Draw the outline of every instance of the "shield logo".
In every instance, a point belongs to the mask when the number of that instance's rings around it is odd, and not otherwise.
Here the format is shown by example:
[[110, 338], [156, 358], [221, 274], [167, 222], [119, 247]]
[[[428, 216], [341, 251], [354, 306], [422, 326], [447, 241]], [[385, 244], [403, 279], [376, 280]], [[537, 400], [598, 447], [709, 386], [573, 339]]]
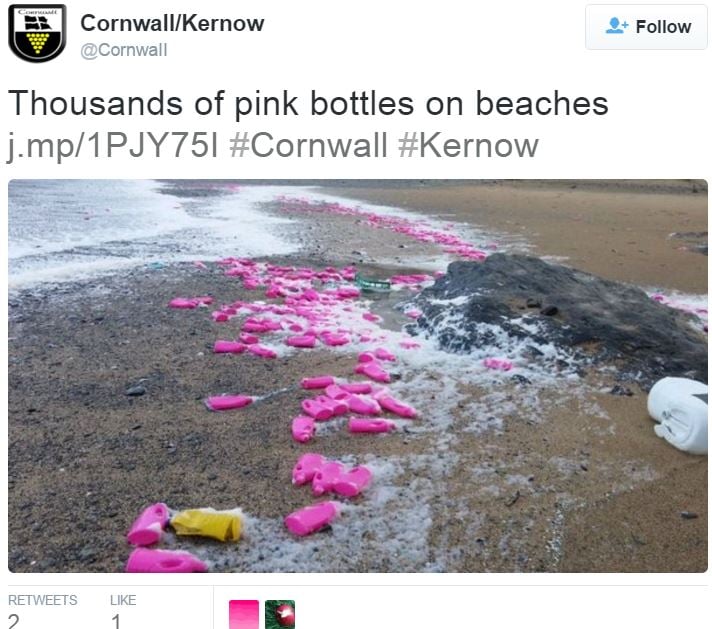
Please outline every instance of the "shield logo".
[[66, 39], [66, 6], [59, 4], [17, 4], [9, 6], [9, 46], [18, 57], [31, 62], [45, 62], [58, 56], [65, 47]]

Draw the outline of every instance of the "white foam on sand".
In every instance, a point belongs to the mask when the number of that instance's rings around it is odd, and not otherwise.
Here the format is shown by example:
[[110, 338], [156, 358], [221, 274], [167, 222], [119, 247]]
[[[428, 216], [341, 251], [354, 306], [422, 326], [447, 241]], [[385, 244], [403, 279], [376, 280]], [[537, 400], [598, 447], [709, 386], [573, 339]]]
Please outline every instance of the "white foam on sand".
[[[428, 535], [432, 522], [430, 499], [440, 488], [442, 480], [413, 474], [414, 468], [423, 463], [418, 457], [380, 457], [372, 455], [359, 462], [368, 465], [374, 475], [374, 481], [361, 497], [352, 501], [335, 498], [341, 505], [341, 513], [332, 523], [329, 531], [301, 538], [293, 536], [284, 526], [282, 518], [245, 517], [243, 535], [234, 552], [225, 552], [224, 547], [184, 544], [186, 548], [208, 562], [213, 571], [282, 572], [343, 572], [347, 571], [392, 572], [438, 570], [438, 565], [429, 563], [430, 550]], [[305, 506], [315, 502], [307, 485], [292, 490], [303, 494]]]

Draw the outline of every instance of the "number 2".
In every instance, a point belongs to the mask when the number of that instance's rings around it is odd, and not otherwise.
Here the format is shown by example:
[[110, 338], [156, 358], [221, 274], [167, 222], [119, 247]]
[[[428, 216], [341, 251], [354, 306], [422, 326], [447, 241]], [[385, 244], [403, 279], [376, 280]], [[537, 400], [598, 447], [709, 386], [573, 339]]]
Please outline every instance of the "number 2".
[[9, 629], [14, 629], [19, 622], [20, 619], [18, 614], [10, 614], [7, 619], [11, 621], [11, 624], [9, 625]]

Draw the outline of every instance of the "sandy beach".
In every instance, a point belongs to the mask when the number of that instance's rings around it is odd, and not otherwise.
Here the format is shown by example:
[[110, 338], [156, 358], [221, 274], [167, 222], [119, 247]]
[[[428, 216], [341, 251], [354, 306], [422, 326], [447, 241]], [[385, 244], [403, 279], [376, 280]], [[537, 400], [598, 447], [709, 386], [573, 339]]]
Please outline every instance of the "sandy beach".
[[[239, 318], [217, 325], [206, 307], [185, 311], [166, 307], [177, 296], [211, 295], [217, 304], [264, 299], [264, 291], [248, 290], [211, 259], [203, 257], [204, 269], [185, 261], [133, 268], [80, 281], [15, 289], [9, 295], [9, 568], [18, 572], [121, 572], [130, 551], [124, 536], [135, 516], [147, 505], [161, 500], [175, 510], [195, 507], [240, 508], [246, 513], [244, 538], [233, 545], [166, 534], [162, 547], [192, 551], [215, 571], [262, 572], [698, 572], [707, 570], [707, 457], [681, 453], [654, 434], [643, 387], [627, 382], [624, 395], [610, 394], [618, 382], [614, 369], [588, 367], [567, 378], [535, 371], [523, 379], [477, 371], [465, 356], [402, 354], [392, 367], [394, 392], [418, 408], [419, 418], [383, 435], [349, 435], [342, 420], [320, 423], [315, 440], [305, 446], [290, 439], [290, 423], [310, 393], [298, 387], [301, 377], [326, 373], [352, 380], [358, 345], [287, 352], [272, 360], [212, 353], [214, 341], [239, 334]], [[495, 240], [500, 250], [542, 257], [608, 279], [674, 295], [707, 294], [707, 186], [699, 181], [543, 182], [412, 182], [309, 182], [310, 189], [360, 204], [398, 208], [409, 216], [454, 224], [484, 246]], [[299, 248], [295, 253], [253, 257], [260, 263], [320, 269], [353, 265], [364, 275], [378, 277], [444, 271], [442, 247], [386, 229], [368, 228], [360, 215], [288, 210], [275, 200], [260, 207], [266, 215], [291, 219], [274, 229]], [[331, 527], [302, 540], [289, 536], [282, 523], [285, 514], [311, 503], [309, 489], [290, 484], [291, 470], [300, 454], [311, 451], [374, 470], [373, 486], [349, 503]], [[415, 295], [409, 291], [367, 295], [370, 311], [381, 317], [383, 329], [394, 335], [411, 321], [398, 306]], [[266, 397], [241, 410], [211, 414], [203, 404], [205, 397], [229, 392]], [[166, 184], [168, 193], [196, 198], [191, 182]], [[125, 394], [140, 385], [142, 395]]]

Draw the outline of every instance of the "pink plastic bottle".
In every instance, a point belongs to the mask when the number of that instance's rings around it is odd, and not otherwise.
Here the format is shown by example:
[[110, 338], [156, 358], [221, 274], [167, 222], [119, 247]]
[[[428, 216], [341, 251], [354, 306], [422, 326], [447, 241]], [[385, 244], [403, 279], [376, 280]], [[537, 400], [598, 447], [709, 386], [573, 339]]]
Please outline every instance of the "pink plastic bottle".
[[240, 342], [223, 340], [217, 340], [214, 345], [214, 353], [227, 353], [238, 354], [244, 352], [246, 348], [244, 344]]
[[332, 410], [315, 399], [308, 399], [302, 401], [301, 405], [303, 410], [310, 416], [319, 421], [325, 421], [330, 419], [334, 416]]
[[352, 395], [347, 399], [348, 405], [348, 409], [352, 412], [365, 415], [376, 415], [382, 412], [381, 406], [379, 404], [375, 399], [368, 396]]
[[372, 361], [375, 360], [375, 355], [371, 352], [365, 351], [367, 352], [361, 352], [358, 356], [358, 363], [367, 363]]
[[175, 298], [169, 302], [169, 307], [176, 309], [192, 309], [196, 308], [199, 304], [198, 300], [193, 299], [183, 298]]
[[396, 361], [396, 357], [393, 353], [388, 350], [384, 348], [377, 348], [374, 353], [377, 359], [392, 362]]
[[287, 345], [294, 347], [301, 348], [314, 348], [316, 345], [316, 337], [309, 335], [305, 335], [303, 336], [296, 336], [288, 337], [285, 341]]
[[299, 458], [292, 471], [292, 482], [296, 485], [303, 485], [312, 481], [317, 471], [325, 465], [326, 459], [321, 455], [313, 453], [306, 453]]
[[294, 418], [292, 424], [292, 435], [295, 441], [302, 443], [306, 443], [312, 439], [315, 433], [315, 425], [313, 417], [299, 416]]
[[376, 361], [372, 361], [358, 366], [363, 369], [359, 372], [377, 382], [386, 383], [390, 382], [390, 376]]
[[344, 473], [344, 465], [337, 461], [328, 461], [317, 471], [312, 480], [312, 491], [315, 496], [320, 496], [333, 490], [334, 483]]
[[214, 396], [207, 399], [205, 403], [208, 408], [213, 411], [219, 411], [235, 409], [245, 407], [253, 402], [253, 398], [249, 396], [239, 395], [227, 395], [225, 396]]
[[359, 418], [353, 417], [349, 419], [348, 426], [349, 433], [381, 433], [388, 432], [395, 430], [396, 426], [393, 421], [382, 418]]
[[326, 396], [317, 396], [316, 401], [330, 410], [333, 416], [340, 416], [349, 412], [349, 405], [345, 400], [333, 399]]
[[320, 376], [310, 377], [302, 379], [301, 384], [302, 389], [322, 389], [334, 384], [335, 380], [333, 376], [327, 375]]
[[355, 382], [353, 383], [343, 383], [339, 386], [345, 391], [352, 394], [369, 394], [373, 391], [373, 387], [370, 382]]
[[141, 548], [137, 548], [130, 555], [125, 568], [126, 572], [133, 573], [183, 573], [204, 572], [208, 571], [207, 565], [190, 553], [183, 551], [177, 551]]
[[508, 371], [512, 369], [513, 365], [512, 361], [505, 359], [497, 358], [493, 358], [492, 357], [484, 359], [483, 363], [485, 367], [495, 370]]
[[332, 399], [339, 400], [345, 399], [349, 397], [350, 393], [346, 390], [340, 385], [336, 384], [332, 384], [327, 386], [325, 390], [326, 395]]
[[333, 485], [333, 491], [343, 496], [354, 497], [363, 491], [370, 483], [372, 478], [372, 474], [370, 470], [364, 466], [358, 466], [347, 472], [342, 474], [335, 481]]
[[342, 299], [346, 299], [359, 297], [360, 293], [359, 289], [355, 287], [349, 287], [345, 286], [337, 289], [337, 295]]
[[168, 508], [164, 503], [156, 503], [145, 509], [133, 523], [127, 535], [127, 541], [134, 546], [148, 546], [159, 542], [168, 523], [170, 515]]
[[413, 419], [418, 415], [414, 408], [407, 404], [394, 398], [386, 393], [381, 394], [376, 394], [376, 398], [380, 404], [382, 408], [404, 418]]
[[291, 533], [298, 536], [306, 536], [321, 529], [335, 519], [339, 513], [339, 506], [337, 502], [329, 501], [308, 506], [292, 513], [287, 516], [284, 521], [286, 526]]
[[321, 337], [322, 342], [323, 342], [328, 346], [342, 346], [347, 344], [350, 342], [348, 336], [344, 334], [328, 333], [324, 333]]
[[273, 350], [259, 344], [253, 344], [247, 346], [247, 351], [257, 356], [265, 358], [273, 359], [277, 357], [277, 353]]
[[249, 333], [263, 333], [268, 331], [268, 329], [264, 324], [246, 321], [243, 325], [242, 328], [243, 331]]
[[238, 337], [241, 342], [247, 345], [257, 344], [260, 340], [258, 336], [245, 332], [241, 332]]

